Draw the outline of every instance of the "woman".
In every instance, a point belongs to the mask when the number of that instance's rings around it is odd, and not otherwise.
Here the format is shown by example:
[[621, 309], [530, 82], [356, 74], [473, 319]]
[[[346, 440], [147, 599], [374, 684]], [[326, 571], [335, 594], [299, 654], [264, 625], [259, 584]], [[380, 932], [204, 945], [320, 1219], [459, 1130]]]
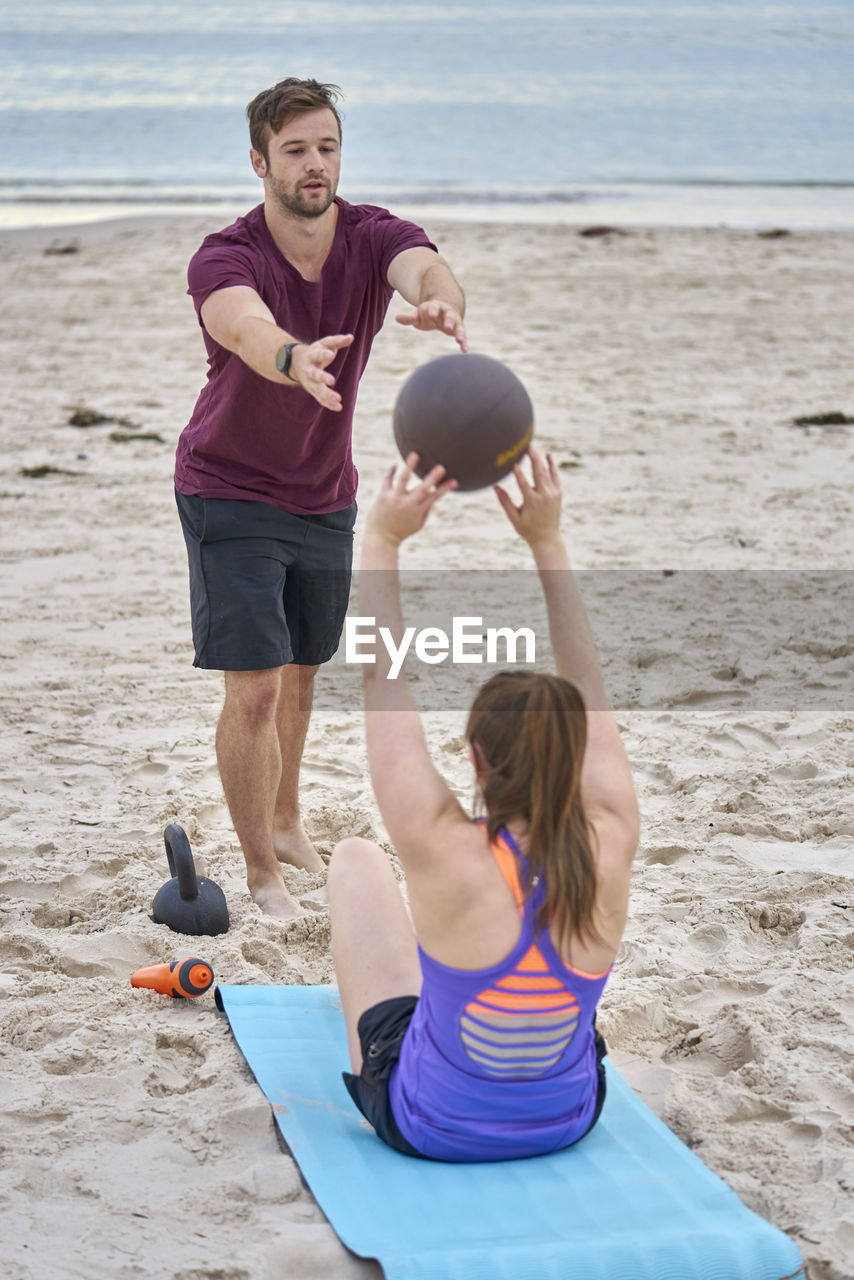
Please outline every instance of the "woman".
[[[465, 735], [487, 819], [472, 822], [432, 764], [416, 708], [403, 678], [387, 680], [388, 661], [364, 667], [368, 758], [377, 803], [405, 873], [411, 920], [388, 858], [377, 844], [351, 837], [336, 846], [330, 869], [330, 900], [334, 959], [347, 1026], [352, 1072], [344, 1077], [353, 1099], [386, 1143], [407, 1154], [454, 1161], [499, 1160], [539, 1154], [569, 1146], [593, 1127], [605, 1098], [604, 1043], [595, 1030], [595, 1010], [625, 928], [632, 857], [638, 840], [638, 811], [628, 761], [603, 688], [595, 648], [559, 529], [561, 493], [555, 462], [531, 448], [532, 483], [515, 467], [523, 502], [517, 507], [503, 488], [496, 493], [512, 525], [531, 549], [545, 595], [557, 676], [505, 671], [485, 683], [474, 700]], [[439, 467], [411, 488], [413, 457], [386, 478], [368, 521], [361, 560], [360, 611], [399, 636], [403, 631], [397, 574], [398, 544], [421, 528], [432, 507], [454, 485]]]

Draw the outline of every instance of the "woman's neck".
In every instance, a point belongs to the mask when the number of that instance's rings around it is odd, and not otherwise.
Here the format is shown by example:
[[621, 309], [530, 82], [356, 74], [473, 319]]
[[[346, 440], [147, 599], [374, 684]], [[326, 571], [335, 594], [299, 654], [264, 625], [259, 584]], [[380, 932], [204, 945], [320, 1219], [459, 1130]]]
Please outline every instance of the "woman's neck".
[[513, 838], [517, 846], [521, 852], [526, 853], [529, 840], [529, 823], [523, 818], [509, 819], [503, 824], [505, 828]]

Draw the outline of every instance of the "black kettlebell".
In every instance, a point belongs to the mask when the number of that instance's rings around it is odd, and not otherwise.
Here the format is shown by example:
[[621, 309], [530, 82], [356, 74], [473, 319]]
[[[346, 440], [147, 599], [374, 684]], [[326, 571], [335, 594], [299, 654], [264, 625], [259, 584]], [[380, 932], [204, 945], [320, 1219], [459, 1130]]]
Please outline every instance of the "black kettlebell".
[[157, 923], [164, 923], [175, 932], [191, 935], [218, 935], [229, 930], [229, 916], [225, 895], [219, 886], [209, 879], [197, 876], [188, 836], [179, 824], [169, 824], [164, 834], [166, 852], [172, 878], [160, 888], [154, 898], [152, 919]]

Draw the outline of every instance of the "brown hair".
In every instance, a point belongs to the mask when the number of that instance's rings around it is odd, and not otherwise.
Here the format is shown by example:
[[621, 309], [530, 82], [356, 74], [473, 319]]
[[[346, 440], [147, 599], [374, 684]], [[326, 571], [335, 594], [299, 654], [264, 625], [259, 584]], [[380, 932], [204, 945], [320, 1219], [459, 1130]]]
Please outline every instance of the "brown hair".
[[305, 112], [325, 108], [331, 110], [336, 119], [340, 141], [341, 135], [341, 117], [335, 105], [341, 95], [341, 90], [336, 84], [321, 83], [313, 79], [302, 80], [294, 77], [289, 77], [257, 95], [246, 107], [251, 144], [269, 163], [268, 144], [271, 133], [277, 133], [289, 119]]
[[587, 730], [586, 711], [580, 694], [573, 684], [557, 676], [520, 671], [503, 671], [481, 686], [470, 711], [465, 735], [478, 756], [479, 781], [487, 813], [486, 827], [491, 842], [506, 823], [522, 817], [529, 825], [528, 860], [530, 879], [524, 891], [530, 893], [534, 876], [546, 879], [547, 892], [536, 922], [539, 928], [551, 924], [557, 945], [567, 942], [572, 932], [597, 938], [593, 917], [597, 885], [591, 834], [582, 805], [580, 782]]

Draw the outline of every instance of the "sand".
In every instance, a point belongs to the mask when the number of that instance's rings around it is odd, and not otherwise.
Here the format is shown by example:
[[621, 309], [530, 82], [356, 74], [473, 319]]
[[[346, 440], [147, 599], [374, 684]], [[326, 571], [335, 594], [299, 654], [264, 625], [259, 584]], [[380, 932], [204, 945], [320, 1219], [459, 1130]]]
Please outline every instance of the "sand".
[[[586, 237], [575, 228], [426, 223], [468, 289], [471, 346], [512, 363], [536, 402], [538, 439], [559, 457], [566, 486], [564, 526], [602, 644], [608, 680], [638, 782], [643, 822], [629, 929], [599, 1015], [615, 1063], [662, 1118], [754, 1208], [794, 1238], [816, 1280], [849, 1280], [854, 1274], [854, 864], [851, 499], [854, 428], [793, 426], [796, 416], [854, 410], [850, 348], [854, 316], [854, 235], [804, 231], [770, 238], [748, 230], [642, 230]], [[212, 743], [222, 677], [192, 669], [184, 552], [170, 487], [174, 446], [202, 382], [203, 346], [183, 284], [185, 263], [204, 233], [219, 224], [199, 215], [0, 234], [3, 295], [2, 658], [3, 769], [0, 778], [0, 1018], [3, 1048], [0, 1195], [6, 1274], [19, 1280], [68, 1277], [365, 1278], [380, 1272], [340, 1246], [275, 1134], [270, 1113], [209, 994], [177, 1003], [128, 984], [134, 968], [198, 952], [226, 983], [324, 983], [333, 980], [323, 877], [288, 871], [288, 884], [310, 914], [289, 926], [261, 916], [244, 891], [241, 860], [219, 786]], [[524, 553], [490, 494], [455, 495], [403, 558], [416, 607], [442, 596], [476, 605], [487, 579], [496, 587], [489, 608], [532, 588]], [[340, 661], [321, 679], [302, 780], [306, 823], [324, 853], [350, 832], [385, 837], [366, 777], [357, 679]], [[362, 385], [354, 438], [365, 504], [393, 455], [389, 415], [399, 384], [416, 363], [450, 348], [387, 322]], [[173, 820], [185, 826], [200, 865], [227, 893], [233, 926], [216, 940], [182, 939], [150, 921], [151, 898], [168, 875], [161, 832]], [[464, 800], [472, 786], [460, 739], [464, 701], [459, 685], [417, 671], [415, 681], [437, 763]], [[81, 408], [111, 420], [70, 426]]]

